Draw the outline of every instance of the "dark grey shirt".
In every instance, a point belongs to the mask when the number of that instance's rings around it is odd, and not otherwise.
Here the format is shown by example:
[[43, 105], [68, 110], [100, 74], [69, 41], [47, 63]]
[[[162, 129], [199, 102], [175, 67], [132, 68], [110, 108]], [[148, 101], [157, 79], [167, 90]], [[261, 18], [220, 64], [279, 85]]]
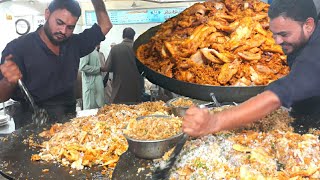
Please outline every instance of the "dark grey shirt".
[[317, 27], [312, 35], [306, 45], [294, 53], [288, 56], [287, 61], [291, 69], [288, 75], [270, 84], [266, 89], [271, 91], [275, 93], [280, 99], [283, 106], [288, 107], [292, 107], [294, 112], [301, 114], [307, 114], [305, 115], [320, 113], [320, 27], [318, 22]]
[[140, 102], [144, 86], [143, 78], [140, 74], [136, 65], [136, 61], [135, 56], [133, 49], [133, 41], [128, 39], [124, 39], [123, 42], [112, 47], [107, 60], [107, 64], [108, 72], [113, 72], [112, 90], [111, 99], [111, 103]]

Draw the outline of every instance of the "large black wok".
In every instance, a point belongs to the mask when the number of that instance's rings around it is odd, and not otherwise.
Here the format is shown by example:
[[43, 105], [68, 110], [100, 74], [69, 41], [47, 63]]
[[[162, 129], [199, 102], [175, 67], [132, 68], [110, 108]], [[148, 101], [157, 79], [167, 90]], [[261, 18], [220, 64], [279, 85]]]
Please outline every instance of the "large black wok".
[[[193, 98], [207, 101], [211, 101], [211, 97], [208, 95], [212, 92], [214, 92], [216, 96], [218, 101], [223, 102], [242, 102], [260, 93], [264, 90], [265, 86], [250, 86], [246, 87], [234, 86], [215, 86], [195, 84], [182, 81], [167, 77], [149, 68], [140, 62], [140, 60], [136, 58], [136, 62], [138, 67], [140, 71], [143, 71], [146, 77], [149, 81], [162, 87], [175, 93], [185, 96]], [[160, 25], [153, 27], [148, 30], [137, 38], [133, 46], [134, 51], [136, 52], [139, 46], [148, 42], [152, 36], [154, 36], [158, 29]]]

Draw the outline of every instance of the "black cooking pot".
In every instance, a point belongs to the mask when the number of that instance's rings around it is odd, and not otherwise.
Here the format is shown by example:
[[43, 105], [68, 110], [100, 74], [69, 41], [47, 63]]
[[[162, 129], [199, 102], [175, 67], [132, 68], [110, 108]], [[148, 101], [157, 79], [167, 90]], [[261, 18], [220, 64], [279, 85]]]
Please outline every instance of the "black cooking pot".
[[[144, 72], [144, 74], [149, 81], [162, 87], [175, 93], [185, 96], [200, 100], [211, 101], [210, 93], [213, 92], [215, 95], [218, 101], [223, 102], [242, 102], [264, 91], [265, 86], [218, 86], [204, 85], [186, 82], [182, 81], [172, 78], [170, 78], [159, 73], [142, 64], [138, 58], [136, 58], [136, 62], [139, 70]], [[135, 53], [140, 45], [145, 44], [154, 36], [159, 29], [160, 25], [153, 27], [148, 30], [144, 33], [139, 36], [134, 43], [133, 48]]]

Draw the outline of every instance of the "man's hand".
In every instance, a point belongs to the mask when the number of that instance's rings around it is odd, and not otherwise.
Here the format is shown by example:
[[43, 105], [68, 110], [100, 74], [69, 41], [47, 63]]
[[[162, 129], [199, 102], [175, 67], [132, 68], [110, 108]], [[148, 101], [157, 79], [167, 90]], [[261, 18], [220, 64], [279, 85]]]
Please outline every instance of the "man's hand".
[[192, 107], [186, 111], [186, 115], [184, 116], [184, 120], [182, 126], [184, 132], [192, 136], [201, 136], [217, 132], [223, 130], [229, 130], [241, 127], [247, 124], [255, 122], [264, 117], [281, 106], [281, 102], [277, 95], [271, 91], [268, 90], [254, 97], [253, 97], [237, 106], [230, 108], [215, 114], [209, 114], [208, 109], [200, 109], [196, 107]]
[[214, 116], [209, 113], [208, 109], [201, 109], [194, 106], [188, 109], [185, 114], [182, 126], [184, 132], [190, 135], [191, 136], [201, 136], [209, 134], [214, 132], [216, 121]]
[[0, 70], [4, 77], [4, 81], [5, 80], [12, 85], [13, 85], [17, 84], [18, 80], [22, 78], [22, 76], [21, 72], [19, 68], [14, 61], [12, 61], [13, 56], [11, 55], [9, 55], [5, 57], [5, 63], [0, 66]]
[[0, 102], [2, 102], [6, 101], [10, 98], [11, 98], [13, 92], [16, 87], [18, 80], [22, 78], [22, 76], [21, 72], [19, 68], [14, 61], [12, 61], [13, 56], [11, 55], [9, 55], [5, 57], [5, 61], [4, 64], [0, 65], [0, 71], [3, 76], [4, 76], [0, 81]]

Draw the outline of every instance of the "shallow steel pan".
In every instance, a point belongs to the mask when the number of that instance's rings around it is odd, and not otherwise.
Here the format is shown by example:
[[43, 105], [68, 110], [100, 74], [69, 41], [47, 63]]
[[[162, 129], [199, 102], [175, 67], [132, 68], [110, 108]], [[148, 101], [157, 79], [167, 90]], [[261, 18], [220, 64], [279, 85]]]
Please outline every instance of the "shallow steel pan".
[[[175, 93], [185, 96], [201, 100], [211, 101], [210, 93], [214, 92], [216, 97], [218, 101], [223, 102], [242, 102], [264, 91], [265, 86], [249, 86], [245, 87], [237, 86], [218, 86], [204, 85], [186, 82], [165, 76], [149, 68], [140, 62], [140, 60], [136, 58], [137, 65], [139, 68], [139, 70], [144, 72], [144, 74], [149, 81]], [[154, 36], [158, 29], [159, 29], [160, 25], [153, 27], [148, 30], [139, 36], [134, 43], [133, 47], [135, 54], [139, 46], [148, 42], [149, 42], [150, 38]]]

